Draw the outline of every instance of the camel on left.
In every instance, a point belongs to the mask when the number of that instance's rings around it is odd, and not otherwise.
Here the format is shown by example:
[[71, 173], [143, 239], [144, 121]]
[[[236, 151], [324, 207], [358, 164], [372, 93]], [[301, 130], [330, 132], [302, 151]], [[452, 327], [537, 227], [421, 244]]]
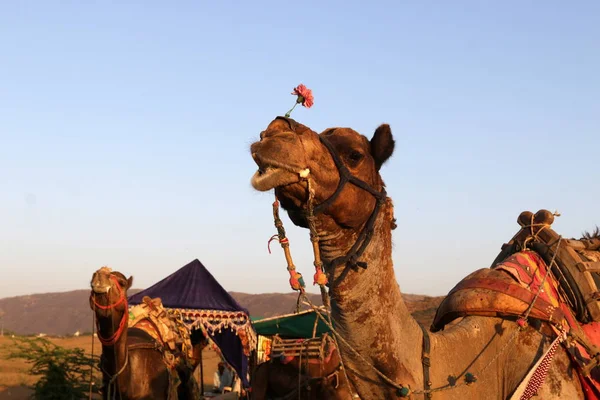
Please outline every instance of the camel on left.
[[126, 278], [123, 274], [105, 266], [93, 273], [89, 302], [96, 319], [97, 335], [102, 345], [100, 364], [103, 375], [102, 395], [104, 400], [115, 398], [125, 400], [160, 399], [170, 400], [195, 398], [197, 388], [192, 374], [195, 366], [193, 360], [187, 359], [183, 352], [172, 352], [161, 339], [160, 329], [155, 326], [156, 332], [149, 332], [148, 328], [154, 324], [148, 324], [129, 326], [129, 314], [127, 298], [127, 290], [131, 288], [133, 277]]

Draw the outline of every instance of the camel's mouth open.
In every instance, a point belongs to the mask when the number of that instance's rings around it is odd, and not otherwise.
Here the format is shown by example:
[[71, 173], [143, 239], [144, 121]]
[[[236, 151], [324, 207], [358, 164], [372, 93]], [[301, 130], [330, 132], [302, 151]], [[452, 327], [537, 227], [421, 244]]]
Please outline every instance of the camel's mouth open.
[[277, 187], [283, 186], [299, 182], [301, 177], [298, 172], [294, 172], [295, 168], [291, 168], [276, 162], [264, 160], [254, 153], [253, 158], [258, 166], [258, 170], [254, 174], [251, 180], [251, 183], [254, 188], [259, 191], [267, 191]]
[[264, 168], [259, 168], [253, 176], [251, 181], [252, 185], [256, 190], [263, 191], [267, 191], [277, 187], [299, 182], [300, 178], [298, 174], [279, 167], [266, 167]]

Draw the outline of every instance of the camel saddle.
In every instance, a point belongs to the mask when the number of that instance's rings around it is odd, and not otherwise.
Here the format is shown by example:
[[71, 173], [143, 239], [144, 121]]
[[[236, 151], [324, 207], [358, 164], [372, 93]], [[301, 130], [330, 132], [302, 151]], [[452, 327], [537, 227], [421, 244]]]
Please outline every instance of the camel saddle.
[[[181, 317], [165, 309], [160, 298], [152, 298], [144, 296], [141, 304], [131, 307], [129, 311], [128, 327], [133, 329], [132, 331], [138, 330], [154, 339], [157, 350], [160, 350], [169, 372], [169, 387], [166, 400], [178, 400], [178, 388], [182, 383], [178, 372], [179, 368], [192, 369], [191, 361], [193, 353], [189, 332]], [[189, 392], [200, 394], [195, 379], [190, 379], [187, 384]], [[135, 343], [135, 337], [140, 335], [134, 333], [134, 343], [130, 348], [144, 346], [143, 336], [141, 342]]]
[[170, 355], [165, 355], [167, 363], [172, 367], [178, 362], [176, 359], [183, 355], [183, 358], [192, 358], [192, 347], [189, 333], [182, 320], [165, 309], [160, 298], [152, 299], [146, 295], [140, 304], [130, 308], [128, 326], [143, 330], [158, 342]]
[[[565, 319], [564, 310], [540, 296], [533, 303], [536, 293], [530, 287], [539, 263], [534, 257], [540, 257], [549, 268], [552, 280], [557, 282], [558, 299], [568, 305], [578, 323], [583, 324], [600, 321], [600, 237], [578, 239], [564, 239], [551, 229], [555, 215], [546, 210], [540, 210], [536, 214], [526, 211], [519, 216], [518, 221], [521, 229], [510, 241], [502, 246], [502, 250], [490, 268], [481, 269], [472, 273], [454, 287], [438, 308], [431, 330], [435, 332], [441, 330], [444, 326], [457, 318], [469, 315], [494, 316], [506, 318], [522, 316], [533, 302], [529, 316], [533, 318], [552, 323], [557, 323]], [[529, 257], [534, 259], [523, 259], [524, 253]]]
[[[430, 331], [435, 332], [441, 330], [449, 323], [458, 318], [473, 315], [506, 318], [516, 318], [525, 314], [535, 295], [529, 290], [514, 282], [513, 278], [501, 270], [491, 269], [480, 269], [469, 275], [453, 288], [448, 295], [442, 302], [437, 311]], [[565, 317], [562, 311], [545, 300], [538, 298], [530, 312], [530, 317], [549, 322], [561, 322]]]
[[503, 245], [502, 250], [490, 268], [478, 270], [469, 275], [454, 287], [440, 305], [430, 330], [436, 332], [457, 318], [474, 315], [514, 319], [523, 324], [528, 323], [524, 317], [549, 323], [549, 328], [556, 334], [567, 332], [569, 339], [561, 343], [566, 349], [576, 370], [588, 399], [600, 399], [600, 291], [600, 234], [590, 235], [578, 240], [564, 239], [550, 228], [555, 216], [545, 209], [537, 213], [523, 212], [517, 220], [522, 229], [507, 243]]

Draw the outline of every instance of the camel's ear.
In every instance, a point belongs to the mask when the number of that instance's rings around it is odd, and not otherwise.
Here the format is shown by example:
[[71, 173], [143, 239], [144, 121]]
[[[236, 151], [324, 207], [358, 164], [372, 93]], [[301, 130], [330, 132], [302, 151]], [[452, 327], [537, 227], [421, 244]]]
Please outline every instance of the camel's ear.
[[129, 290], [132, 286], [133, 280], [133, 276], [130, 276], [127, 280], [127, 285], [126, 290]]
[[393, 153], [395, 145], [395, 142], [392, 135], [390, 127], [388, 124], [381, 124], [376, 130], [373, 137], [370, 142], [371, 153], [378, 171], [384, 163], [388, 160]]

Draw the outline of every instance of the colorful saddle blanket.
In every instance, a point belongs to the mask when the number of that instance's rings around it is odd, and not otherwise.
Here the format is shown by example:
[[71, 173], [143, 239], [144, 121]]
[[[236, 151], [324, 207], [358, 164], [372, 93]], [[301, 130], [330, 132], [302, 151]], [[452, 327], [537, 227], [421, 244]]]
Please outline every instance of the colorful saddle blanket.
[[530, 308], [529, 317], [547, 322], [557, 334], [562, 330], [567, 332], [570, 339], [563, 342], [579, 375], [587, 400], [600, 400], [600, 370], [596, 356], [600, 355], [600, 322], [582, 324], [577, 321], [573, 312], [564, 300], [559, 290], [557, 281], [542, 258], [536, 252], [525, 250], [514, 254], [492, 268], [478, 270], [468, 276], [452, 289], [440, 305], [431, 328], [434, 332], [442, 329], [449, 323], [457, 318], [472, 315], [520, 319]]
[[174, 354], [192, 358], [192, 349], [191, 340], [187, 329], [180, 318], [169, 313], [164, 307], [160, 298], [151, 299], [146, 296], [141, 304], [131, 307], [129, 311], [129, 327], [135, 327], [145, 331], [168, 350]]

